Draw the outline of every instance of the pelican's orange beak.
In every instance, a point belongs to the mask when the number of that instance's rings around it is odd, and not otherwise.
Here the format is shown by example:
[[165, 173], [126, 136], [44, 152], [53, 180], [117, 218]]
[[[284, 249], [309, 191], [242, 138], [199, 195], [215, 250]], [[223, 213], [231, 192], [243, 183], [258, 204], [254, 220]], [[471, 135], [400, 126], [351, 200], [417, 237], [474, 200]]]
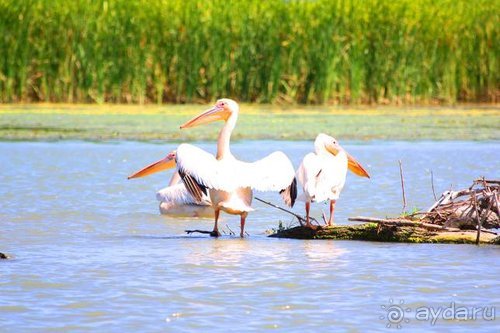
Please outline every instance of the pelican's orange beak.
[[176, 156], [175, 151], [169, 153], [165, 158], [151, 164], [136, 172], [128, 177], [128, 179], [138, 178], [150, 175], [158, 172], [164, 170], [175, 168], [176, 166], [175, 156]]
[[338, 143], [327, 143], [329, 144], [325, 144], [325, 146], [326, 150], [335, 156], [339, 153], [340, 149], [341, 151], [342, 149]]
[[355, 174], [361, 177], [365, 177], [370, 178], [369, 174], [363, 167], [353, 156], [348, 153], [337, 143], [335, 144], [329, 144], [325, 145], [326, 150], [336, 156], [340, 150], [344, 150], [347, 156], [348, 162], [348, 169]]
[[210, 123], [215, 121], [222, 120], [226, 121], [230, 114], [223, 106], [216, 105], [208, 110], [193, 118], [179, 127], [182, 129]]
[[348, 160], [348, 169], [355, 174], [361, 177], [371, 178], [369, 174], [357, 160], [352, 156], [346, 152], [346, 153]]

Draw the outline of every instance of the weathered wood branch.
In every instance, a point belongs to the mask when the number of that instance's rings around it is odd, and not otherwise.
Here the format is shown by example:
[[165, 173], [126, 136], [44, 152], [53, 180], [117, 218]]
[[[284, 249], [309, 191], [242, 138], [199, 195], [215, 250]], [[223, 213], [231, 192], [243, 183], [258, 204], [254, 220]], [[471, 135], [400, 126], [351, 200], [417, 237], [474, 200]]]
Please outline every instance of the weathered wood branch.
[[500, 180], [496, 180], [480, 179], [476, 179], [474, 182], [474, 183], [481, 184], [485, 183], [490, 184], [495, 184], [500, 185]]
[[461, 231], [457, 228], [448, 228], [443, 226], [416, 221], [412, 221], [401, 219], [383, 219], [367, 217], [357, 216], [359, 217], [351, 217], [347, 219], [350, 221], [362, 222], [377, 223], [381, 223], [391, 225], [407, 226], [420, 227], [427, 229], [433, 230], [456, 231]]
[[[300, 224], [302, 224], [306, 223], [306, 218], [293, 212], [289, 210], [272, 203], [264, 200], [257, 197], [254, 197], [256, 200], [285, 212], [293, 216], [298, 220]], [[310, 216], [310, 220], [314, 222], [318, 225], [320, 225], [320, 224], [315, 218], [311, 217]]]
[[434, 183], [433, 171], [431, 169], [431, 185], [433, 196], [435, 201], [437, 201], [437, 198], [435, 190]]
[[500, 190], [500, 181], [481, 178], [473, 181], [472, 185], [468, 188], [457, 191], [446, 191], [441, 196], [424, 214], [418, 214], [423, 222], [440, 225], [456, 227], [462, 229], [467, 229], [476, 230], [480, 233], [487, 229], [500, 228], [500, 212], [498, 208], [498, 194]]
[[215, 236], [215, 237], [219, 235], [216, 235], [213, 231], [209, 231], [196, 229], [194, 230], [186, 230], [184, 231], [188, 234], [196, 233], [205, 234], [209, 234], [211, 236]]
[[400, 178], [402, 190], [402, 199], [403, 203], [402, 212], [404, 212], [406, 208], [407, 204], [405, 192], [404, 178], [402, 165], [402, 161], [400, 160], [399, 160]]

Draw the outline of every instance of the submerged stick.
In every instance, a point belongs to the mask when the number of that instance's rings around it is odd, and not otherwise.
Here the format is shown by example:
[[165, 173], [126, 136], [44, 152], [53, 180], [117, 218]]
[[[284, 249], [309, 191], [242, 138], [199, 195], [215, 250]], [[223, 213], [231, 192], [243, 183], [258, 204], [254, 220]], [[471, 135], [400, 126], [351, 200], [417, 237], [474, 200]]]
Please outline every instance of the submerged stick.
[[431, 184], [434, 200], [437, 201], [437, 198], [435, 190], [434, 183], [433, 171], [431, 169]]
[[235, 234], [229, 226], [230, 225], [226, 224], [227, 229], [229, 230], [229, 234], [231, 235], [235, 235]]
[[196, 229], [194, 230], [186, 230], [184, 231], [188, 234], [197, 233], [205, 234], [209, 234], [210, 236], [217, 237], [216, 233], [213, 232], [215, 231], [211, 231], [201, 230]]
[[402, 197], [403, 203], [402, 212], [404, 212], [406, 208], [407, 203], [406, 202], [405, 190], [404, 181], [403, 170], [402, 166], [402, 162], [400, 159], [399, 161], [400, 177], [401, 181], [402, 193]]
[[324, 211], [322, 209], [322, 216], [323, 222], [326, 224], [324, 225], [328, 224], [327, 220], [326, 219], [326, 215]]

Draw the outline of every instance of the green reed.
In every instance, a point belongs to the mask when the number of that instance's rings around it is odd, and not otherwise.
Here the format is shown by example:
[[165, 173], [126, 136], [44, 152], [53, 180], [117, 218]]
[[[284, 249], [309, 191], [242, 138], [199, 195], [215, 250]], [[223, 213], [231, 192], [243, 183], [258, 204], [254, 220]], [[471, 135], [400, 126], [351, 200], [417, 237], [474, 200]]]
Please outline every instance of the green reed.
[[228, 1], [218, 0], [71, 0], [0, 0], [0, 102], [32, 101], [146, 103], [207, 101], [223, 96], [251, 102], [304, 103], [412, 103], [497, 102], [499, 94], [500, 44], [498, 40], [500, 7], [500, 0], [309, 0]]

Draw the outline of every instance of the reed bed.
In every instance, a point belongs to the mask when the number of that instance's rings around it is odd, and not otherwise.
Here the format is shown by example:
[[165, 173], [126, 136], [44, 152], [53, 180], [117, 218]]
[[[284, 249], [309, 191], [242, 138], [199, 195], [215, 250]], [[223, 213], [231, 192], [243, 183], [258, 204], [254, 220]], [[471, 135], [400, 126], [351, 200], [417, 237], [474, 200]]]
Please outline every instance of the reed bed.
[[277, 103], [395, 103], [412, 104], [416, 103], [497, 102], [499, 95], [499, 31], [500, 0], [318, 0], [314, 1], [280, 0], [257, 1], [241, 0], [124, 0], [120, 1], [76, 0], [0, 0], [0, 102], [31, 102], [35, 101], [68, 102], [156, 103], [169, 102], [179, 103], [208, 101], [223, 96], [248, 102]]

